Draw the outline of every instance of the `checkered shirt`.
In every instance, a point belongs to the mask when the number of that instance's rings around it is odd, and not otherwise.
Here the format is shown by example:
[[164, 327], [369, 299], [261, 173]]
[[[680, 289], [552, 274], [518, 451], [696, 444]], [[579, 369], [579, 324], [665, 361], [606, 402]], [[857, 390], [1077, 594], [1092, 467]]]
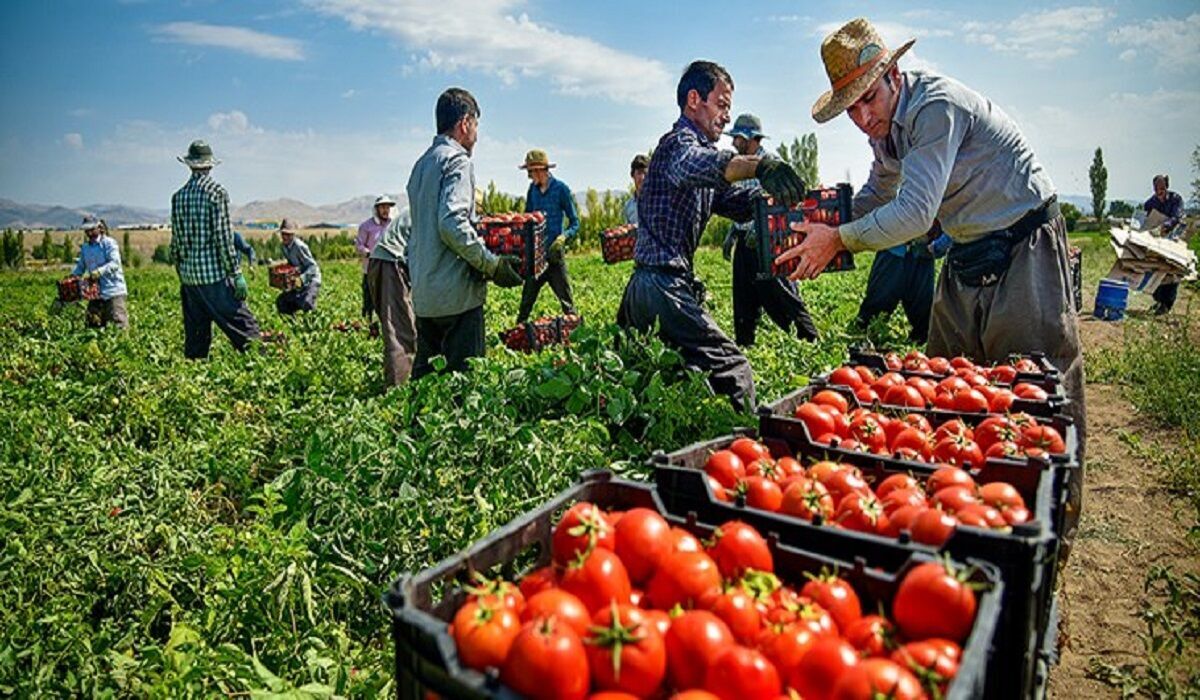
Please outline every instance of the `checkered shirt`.
[[228, 211], [228, 196], [224, 188], [213, 180], [209, 171], [198, 170], [193, 172], [191, 179], [172, 196], [172, 235], [170, 243], [171, 259], [176, 266], [182, 284], [190, 286], [214, 284], [239, 273], [239, 260], [234, 246]]

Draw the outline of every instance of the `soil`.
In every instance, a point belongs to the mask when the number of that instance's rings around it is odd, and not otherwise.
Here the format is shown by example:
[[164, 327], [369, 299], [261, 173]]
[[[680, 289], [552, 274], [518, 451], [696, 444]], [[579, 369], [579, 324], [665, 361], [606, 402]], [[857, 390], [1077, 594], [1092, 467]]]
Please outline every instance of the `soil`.
[[[1129, 443], [1148, 445], [1177, 444], [1182, 438], [1178, 431], [1162, 430], [1137, 414], [1116, 385], [1087, 383], [1088, 437], [1084, 500], [1080, 529], [1069, 559], [1059, 576], [1060, 636], [1060, 661], [1050, 672], [1048, 695], [1057, 698], [1092, 698], [1119, 697], [1119, 691], [1087, 676], [1093, 659], [1114, 665], [1135, 664], [1146, 659], [1140, 634], [1147, 629], [1137, 615], [1149, 602], [1143, 591], [1146, 574], [1155, 565], [1173, 565], [1178, 573], [1200, 570], [1200, 559], [1186, 541], [1188, 505], [1165, 490], [1162, 479]], [[1086, 353], [1121, 344], [1123, 337], [1122, 324], [1101, 322], [1088, 318], [1080, 323], [1081, 339]], [[1183, 313], [1188, 306], [1182, 295], [1174, 313]]]

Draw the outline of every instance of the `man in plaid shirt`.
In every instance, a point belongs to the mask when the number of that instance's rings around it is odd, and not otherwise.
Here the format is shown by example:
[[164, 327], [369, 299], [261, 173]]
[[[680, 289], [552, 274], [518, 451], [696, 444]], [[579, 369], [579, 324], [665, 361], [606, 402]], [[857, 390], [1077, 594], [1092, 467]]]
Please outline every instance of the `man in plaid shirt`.
[[208, 144], [198, 140], [191, 144], [187, 155], [177, 158], [191, 169], [191, 178], [172, 198], [170, 255], [180, 277], [185, 336], [185, 356], [192, 359], [207, 357], [211, 345], [213, 321], [226, 334], [237, 350], [243, 351], [248, 344], [260, 336], [258, 323], [244, 302], [248, 294], [248, 286], [241, 272], [229, 221], [227, 192], [211, 178], [211, 169], [219, 163]]
[[[723, 67], [708, 61], [694, 61], [685, 71], [677, 87], [677, 101], [682, 113], [670, 132], [662, 137], [654, 151], [647, 176], [638, 196], [639, 231], [635, 251], [635, 267], [618, 311], [617, 321], [621, 326], [644, 332], [656, 326], [661, 339], [679, 350], [688, 366], [709, 373], [709, 383], [716, 392], [728, 395], [738, 410], [753, 410], [755, 403], [753, 378], [748, 360], [702, 307], [703, 288], [693, 275], [693, 256], [706, 223], [713, 212], [742, 222], [752, 217], [754, 198], [768, 191], [776, 200], [792, 206], [803, 197], [804, 185], [791, 167], [779, 160], [718, 150], [714, 145], [729, 120], [734, 81]], [[761, 187], [733, 187], [733, 183], [757, 177]]]

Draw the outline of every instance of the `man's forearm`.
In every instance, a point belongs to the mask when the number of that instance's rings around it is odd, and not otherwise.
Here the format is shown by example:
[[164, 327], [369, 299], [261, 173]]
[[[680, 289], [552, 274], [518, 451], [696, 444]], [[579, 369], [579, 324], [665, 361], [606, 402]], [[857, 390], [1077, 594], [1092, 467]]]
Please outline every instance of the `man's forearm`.
[[746, 156], [740, 155], [732, 158], [726, 167], [724, 173], [725, 180], [731, 183], [754, 178], [761, 157], [755, 156]]

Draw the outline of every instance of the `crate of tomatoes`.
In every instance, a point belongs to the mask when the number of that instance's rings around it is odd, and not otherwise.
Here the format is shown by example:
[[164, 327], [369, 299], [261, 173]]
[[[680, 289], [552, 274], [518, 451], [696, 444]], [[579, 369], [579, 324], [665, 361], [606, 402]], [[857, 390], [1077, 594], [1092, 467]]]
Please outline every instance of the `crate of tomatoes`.
[[601, 244], [602, 256], [605, 263], [613, 264], [634, 259], [637, 236], [637, 225], [627, 224], [612, 228], [601, 233]]
[[96, 300], [100, 298], [99, 282], [78, 276], [72, 275], [57, 282], [58, 301], [64, 303], [70, 303], [82, 300]]
[[545, 242], [545, 218], [543, 212], [537, 211], [528, 213], [507, 213], [485, 216], [478, 221], [477, 228], [486, 247], [494, 254], [514, 256], [521, 262], [516, 266], [518, 274], [528, 279], [540, 277], [544, 273], [547, 264]]
[[[767, 198], [756, 199], [754, 206], [754, 233], [759, 259], [759, 278], [788, 277], [796, 268], [800, 260], [796, 259], [778, 264], [775, 259], [785, 251], [801, 243], [805, 239], [805, 234], [791, 230], [790, 225], [797, 222], [823, 223], [832, 226], [851, 221], [852, 187], [844, 182], [835, 187], [811, 190], [800, 204], [792, 208], [773, 203]], [[850, 271], [855, 269], [853, 255], [846, 250], [837, 254], [826, 268], [826, 272]]]
[[1010, 355], [1005, 362], [983, 364], [963, 356], [948, 358], [937, 356], [930, 357], [919, 351], [913, 350], [902, 356], [895, 352], [879, 352], [865, 348], [852, 346], [849, 351], [849, 366], [865, 366], [877, 375], [895, 371], [905, 377], [918, 377], [937, 382], [952, 376], [973, 373], [983, 375], [992, 385], [1011, 386], [1024, 382], [1040, 386], [1053, 394], [1052, 387], [1061, 384], [1061, 374], [1042, 352]]
[[893, 549], [895, 557], [873, 561], [845, 543], [838, 549], [782, 544], [774, 534], [738, 520], [710, 523], [670, 512], [650, 485], [620, 480], [607, 472], [586, 474], [578, 484], [464, 551], [419, 574], [401, 576], [385, 596], [392, 615], [400, 698], [418, 698], [428, 691], [446, 698], [582, 699], [609, 691], [617, 697], [660, 698], [691, 690], [696, 697], [772, 700], [793, 691], [804, 697], [980, 697], [985, 691], [1004, 583], [991, 565]]
[[286, 263], [282, 263], [269, 268], [269, 286], [283, 291], [290, 291], [301, 287], [301, 274], [299, 268]]
[[569, 343], [570, 336], [582, 323], [582, 318], [574, 313], [555, 317], [542, 317], [536, 320], [520, 324], [499, 334], [501, 342], [509, 349], [521, 352], [536, 352], [548, 346], [565, 344]]

